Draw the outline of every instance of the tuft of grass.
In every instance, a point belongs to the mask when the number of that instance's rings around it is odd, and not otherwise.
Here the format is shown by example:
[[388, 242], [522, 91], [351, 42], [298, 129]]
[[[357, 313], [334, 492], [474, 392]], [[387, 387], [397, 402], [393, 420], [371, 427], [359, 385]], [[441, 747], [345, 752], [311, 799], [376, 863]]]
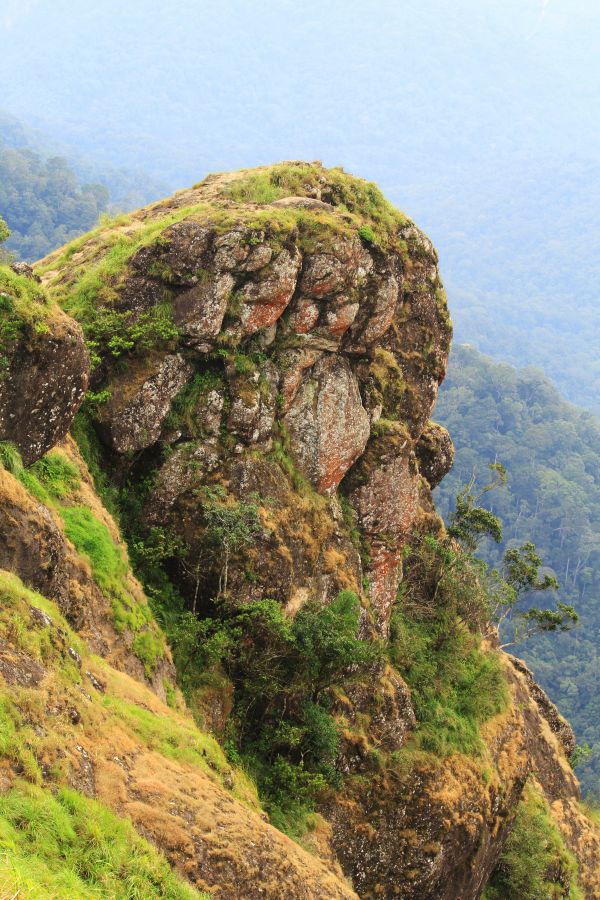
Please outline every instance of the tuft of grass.
[[65, 499], [80, 487], [80, 473], [76, 466], [68, 460], [64, 454], [53, 450], [33, 464], [29, 470], [50, 496], [56, 499]]
[[390, 649], [391, 659], [411, 688], [411, 696], [418, 724], [411, 740], [412, 747], [442, 757], [458, 752], [470, 755], [479, 755], [483, 750], [479, 729], [484, 722], [505, 709], [508, 701], [508, 693], [498, 654], [481, 650], [481, 639], [464, 628], [450, 627], [442, 611], [434, 618], [419, 618], [418, 612], [407, 613], [399, 604], [394, 611], [391, 622]]
[[2, 896], [38, 898], [51, 897], [78, 900], [106, 899], [141, 900], [145, 898], [163, 898], [167, 900], [201, 900], [204, 896], [177, 877], [162, 854], [136, 833], [130, 822], [117, 817], [101, 804], [69, 789], [62, 788], [54, 795], [20, 780], [10, 791], [0, 797], [0, 889]]
[[64, 523], [65, 532], [79, 553], [87, 559], [91, 566], [94, 579], [102, 591], [108, 596], [120, 596], [123, 592], [123, 584], [128, 568], [123, 551], [116, 546], [107, 527], [94, 516], [88, 508], [79, 506], [61, 508], [60, 513]]
[[0, 758], [5, 758], [14, 763], [28, 781], [37, 784], [41, 784], [42, 777], [40, 768], [30, 745], [31, 741], [34, 736], [31, 729], [23, 726], [23, 722], [19, 713], [6, 697], [0, 697]]
[[552, 819], [549, 807], [538, 789], [530, 783], [526, 788], [518, 809], [517, 815], [500, 859], [483, 894], [483, 900], [503, 900], [508, 897], [520, 900], [549, 900], [560, 897], [567, 897], [571, 900], [583, 900], [583, 894], [577, 884], [577, 863], [574, 857], [568, 850], [561, 835]]

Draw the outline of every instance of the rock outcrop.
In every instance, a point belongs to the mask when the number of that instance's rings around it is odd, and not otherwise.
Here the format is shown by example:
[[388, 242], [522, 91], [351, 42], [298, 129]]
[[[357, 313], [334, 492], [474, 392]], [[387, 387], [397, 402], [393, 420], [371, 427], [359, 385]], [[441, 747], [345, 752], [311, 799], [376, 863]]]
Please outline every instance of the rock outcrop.
[[[196, 614], [211, 619], [221, 600], [243, 604], [268, 598], [280, 604], [289, 622], [307, 603], [323, 609], [347, 588], [360, 597], [360, 633], [365, 640], [393, 644], [396, 611], [420, 605], [432, 630], [436, 608], [435, 567], [422, 561], [445, 535], [430, 494], [453, 463], [450, 435], [429, 420], [448, 357], [451, 328], [433, 246], [414, 224], [388, 204], [374, 186], [318, 164], [290, 164], [212, 177], [50, 256], [38, 269], [51, 299], [79, 322], [54, 311], [48, 321], [64, 322], [66, 367], [37, 411], [47, 424], [21, 431], [7, 412], [0, 437], [18, 446], [28, 464], [64, 437], [87, 383], [88, 365], [80, 328], [92, 356], [91, 391], [75, 433], [104, 491], [120, 491], [136, 555], [161, 571], [164, 581]], [[0, 566], [10, 604], [36, 628], [49, 628], [45, 651], [20, 645], [17, 625], [3, 625], [7, 645], [0, 647], [0, 687], [24, 716], [33, 714], [18, 689], [26, 684], [42, 696], [33, 725], [48, 734], [39, 781], [54, 788], [56, 775], [131, 820], [190, 882], [218, 897], [478, 899], [510, 833], [524, 786], [534, 775], [567, 847], [576, 855], [585, 896], [600, 897], [595, 861], [600, 835], [583, 810], [569, 760], [573, 734], [525, 669], [461, 626], [472, 680], [489, 678], [498, 697], [470, 719], [468, 741], [438, 752], [423, 737], [417, 685], [390, 652], [370, 657], [368, 675], [329, 692], [328, 703], [339, 735], [338, 776], [319, 796], [320, 815], [309, 854], [270, 825], [247, 781], [224, 757], [215, 740], [195, 726], [175, 688], [172, 659], [128, 562], [125, 546], [71, 438], [26, 471], [8, 455], [0, 475]], [[191, 700], [216, 735], [226, 732], [234, 688], [221, 673]], [[11, 378], [33, 385], [38, 359], [20, 334], [9, 342]], [[76, 687], [60, 687], [55, 672], [70, 653], [65, 640], [79, 659]], [[0, 763], [0, 790], [10, 789], [24, 762]], [[56, 729], [39, 709], [55, 709], [64, 749], [58, 750]], [[443, 627], [431, 645], [432, 660], [446, 652]], [[459, 727], [455, 710], [442, 723], [450, 734]], [[407, 641], [428, 641], [426, 626]]]
[[83, 399], [88, 383], [89, 361], [80, 327], [55, 304], [49, 302], [42, 289], [17, 266], [15, 273], [4, 267], [0, 273], [0, 441], [10, 441], [18, 448], [26, 464], [31, 464], [64, 438]]

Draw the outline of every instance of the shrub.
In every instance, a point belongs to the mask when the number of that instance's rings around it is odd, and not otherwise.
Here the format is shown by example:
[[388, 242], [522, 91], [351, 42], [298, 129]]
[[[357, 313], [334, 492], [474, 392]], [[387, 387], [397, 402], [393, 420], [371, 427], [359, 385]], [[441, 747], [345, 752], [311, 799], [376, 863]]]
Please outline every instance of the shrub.
[[381, 647], [358, 637], [360, 607], [356, 595], [343, 590], [329, 606], [308, 605], [292, 620], [285, 617], [278, 602], [268, 599], [249, 602], [239, 606], [226, 601], [215, 604], [212, 618], [200, 620], [190, 613], [184, 613], [170, 635], [176, 664], [185, 690], [189, 692], [202, 685], [210, 670], [220, 666], [234, 686], [233, 709], [229, 739], [233, 752], [244, 761], [256, 779], [263, 799], [275, 822], [289, 831], [313, 810], [316, 795], [326, 784], [337, 785], [341, 779], [336, 767], [338, 748], [338, 728], [330, 710], [330, 689], [354, 678], [364, 677], [365, 671], [382, 657]]

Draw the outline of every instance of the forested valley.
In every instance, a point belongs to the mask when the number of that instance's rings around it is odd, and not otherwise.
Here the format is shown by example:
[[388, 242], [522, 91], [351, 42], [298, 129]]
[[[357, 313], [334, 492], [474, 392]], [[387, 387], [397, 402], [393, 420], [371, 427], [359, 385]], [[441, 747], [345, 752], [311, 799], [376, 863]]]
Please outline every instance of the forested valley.
[[506, 364], [497, 364], [468, 345], [455, 345], [447, 378], [441, 390], [434, 417], [451, 432], [456, 449], [455, 465], [436, 491], [438, 508], [447, 519], [452, 509], [457, 492], [474, 477], [481, 486], [489, 480], [488, 465], [499, 461], [507, 468], [508, 484], [484, 496], [481, 502], [503, 520], [503, 543], [486, 542], [482, 552], [488, 563], [499, 566], [505, 548], [533, 540], [549, 573], [559, 580], [559, 600], [574, 605], [580, 616], [579, 626], [565, 634], [538, 635], [508, 650], [526, 659], [539, 681], [574, 727], [580, 746], [590, 745], [591, 753], [581, 752], [577, 771], [585, 793], [597, 799], [600, 795], [600, 424], [594, 416], [566, 402], [542, 371], [529, 367], [518, 370]]

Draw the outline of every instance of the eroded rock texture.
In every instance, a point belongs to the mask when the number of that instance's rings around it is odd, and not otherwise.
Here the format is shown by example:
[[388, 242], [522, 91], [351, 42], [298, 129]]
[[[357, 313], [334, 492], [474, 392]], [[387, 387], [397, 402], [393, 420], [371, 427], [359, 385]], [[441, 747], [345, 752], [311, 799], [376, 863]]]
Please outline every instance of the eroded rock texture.
[[65, 436], [82, 401], [88, 384], [89, 361], [80, 326], [54, 306], [48, 308], [42, 299], [32, 302], [31, 322], [16, 310], [10, 309], [13, 302], [10, 292], [2, 293], [0, 288], [1, 316], [6, 321], [0, 341], [0, 441], [10, 441], [18, 448], [26, 465], [34, 462]]
[[[121, 273], [102, 268], [108, 242], [94, 235], [69, 261], [56, 254], [45, 261], [46, 277], [66, 309], [83, 273], [96, 266], [102, 286], [91, 310], [76, 311], [99, 360], [91, 377], [97, 403], [88, 414], [104, 447], [103, 460], [110, 477], [135, 495], [138, 528], [167, 547], [163, 565], [190, 607], [202, 613], [223, 589], [238, 602], [273, 597], [291, 616], [307, 602], [329, 603], [342, 588], [350, 588], [361, 597], [363, 635], [387, 639], [404, 553], [415, 536], [444, 534], [430, 492], [452, 465], [453, 450], [449, 434], [429, 419], [444, 374], [452, 332], [433, 247], [416, 226], [391, 208], [370, 187], [316, 165], [289, 164], [285, 171], [293, 190], [269, 204], [252, 201], [252, 180], [270, 170], [211, 177], [195, 188], [133, 215], [122, 231], [132, 251]], [[327, 821], [318, 850], [337, 873], [339, 865], [361, 897], [477, 900], [499, 856], [527, 777], [535, 767], [551, 802], [560, 805], [565, 835], [585, 868], [591, 898], [597, 894], [572, 779], [567, 776], [568, 734], [525, 672], [508, 669], [514, 701], [484, 727], [486, 778], [480, 761], [459, 753], [419, 763], [408, 773], [396, 759], [418, 724], [409, 688], [391, 664], [374, 664], [367, 685], [353, 685], [333, 701], [342, 729], [340, 769], [347, 780], [323, 799], [321, 810]], [[244, 862], [201, 859], [202, 844], [188, 831], [170, 852], [180, 866], [225, 897], [234, 896], [230, 885], [219, 892], [219, 877], [255, 897]], [[296, 852], [281, 881], [262, 879], [259, 894], [270, 897], [352, 896], [352, 892], [330, 874], [303, 876]], [[223, 554], [211, 552], [209, 510], [215, 499], [226, 509], [256, 511], [251, 540], [222, 542]], [[44, 519], [45, 549], [38, 581], [60, 597], [65, 578], [60, 534]], [[229, 694], [206, 717], [216, 731], [222, 730], [232, 701]], [[250, 857], [262, 866], [260, 846], [281, 844], [255, 820], [258, 835]], [[14, 550], [14, 559], [27, 575], [26, 547]], [[143, 825], [160, 843], [166, 832], [157, 818], [156, 829]], [[217, 816], [234, 830], [233, 806]], [[137, 822], [138, 802], [130, 799], [123, 808]], [[177, 806], [186, 822], [188, 814], [178, 792]], [[120, 333], [106, 335], [115, 315]], [[116, 336], [126, 338], [127, 351], [119, 351]], [[245, 830], [239, 847], [249, 847]]]

